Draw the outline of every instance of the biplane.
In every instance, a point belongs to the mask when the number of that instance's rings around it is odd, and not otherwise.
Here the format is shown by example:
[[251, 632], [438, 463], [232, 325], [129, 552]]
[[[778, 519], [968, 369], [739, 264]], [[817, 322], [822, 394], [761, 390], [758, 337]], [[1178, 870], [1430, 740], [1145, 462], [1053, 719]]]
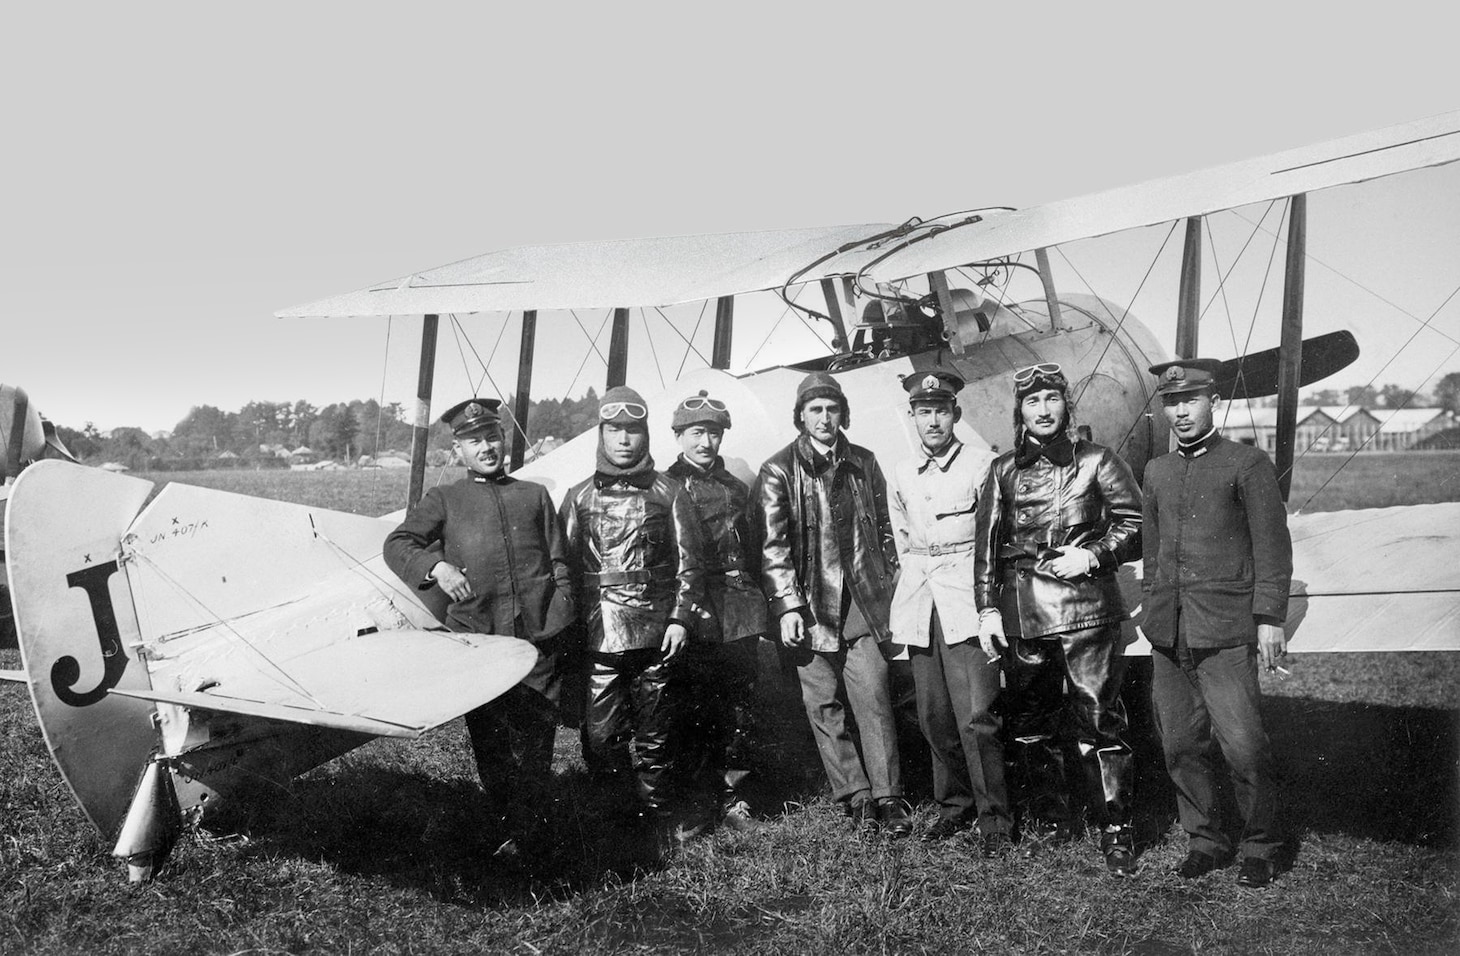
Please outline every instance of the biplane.
[[[626, 382], [631, 309], [715, 303], [711, 358], [650, 399], [653, 420], [666, 430], [673, 404], [703, 388], [732, 406], [735, 423], [726, 463], [744, 479], [787, 440], [794, 387], [809, 368], [836, 373], [857, 412], [854, 439], [890, 462], [914, 451], [900, 378], [937, 362], [954, 364], [965, 378], [959, 437], [982, 447], [1008, 446], [1012, 433], [1008, 398], [1014, 369], [1039, 361], [1059, 361], [1071, 379], [1081, 424], [1139, 471], [1170, 444], [1146, 368], [1169, 355], [1131, 310], [1094, 294], [1058, 290], [1048, 254], [1062, 244], [1159, 223], [1185, 224], [1175, 355], [1196, 355], [1200, 315], [1202, 217], [1257, 202], [1284, 202], [1287, 227], [1281, 346], [1227, 364], [1227, 397], [1278, 395], [1278, 469], [1291, 481], [1298, 390], [1352, 362], [1358, 344], [1344, 332], [1302, 340], [1307, 193], [1460, 160], [1460, 112], [1309, 147], [1028, 210], [984, 209], [898, 223], [511, 248], [278, 312], [280, 317], [421, 315], [423, 327], [408, 505], [422, 494], [440, 316], [520, 312], [522, 326], [515, 396], [501, 395], [516, 419], [512, 469], [559, 492], [591, 470], [594, 437], [588, 433], [529, 463], [523, 461], [539, 314], [597, 309], [611, 322], [607, 385]], [[508, 639], [434, 631], [430, 610], [382, 571], [378, 548], [391, 523], [171, 485], [147, 505], [147, 482], [44, 461], [23, 473], [11, 492], [5, 543], [25, 670], [47, 744], [88, 816], [107, 836], [120, 832], [116, 853], [152, 865], [177, 821], [258, 783], [286, 779], [377, 734], [415, 735], [506, 689], [531, 664]], [[1460, 532], [1460, 503], [1291, 516], [1296, 559], [1289, 633], [1292, 651], [1460, 649], [1460, 568], [1447, 559]], [[738, 298], [771, 292], [832, 334], [827, 353], [807, 361], [731, 374], [729, 367]], [[1022, 301], [1007, 293], [1015, 271], [1038, 280], [1040, 293]]]

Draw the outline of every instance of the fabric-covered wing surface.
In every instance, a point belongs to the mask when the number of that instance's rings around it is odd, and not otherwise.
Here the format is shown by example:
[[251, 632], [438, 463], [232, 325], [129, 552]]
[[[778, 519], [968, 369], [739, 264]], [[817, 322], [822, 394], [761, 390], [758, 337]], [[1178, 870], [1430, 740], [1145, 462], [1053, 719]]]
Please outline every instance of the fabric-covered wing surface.
[[1294, 571], [1287, 627], [1293, 651], [1460, 651], [1460, 548], [1460, 502], [1295, 515], [1289, 520], [1294, 550]]
[[[891, 227], [884, 223], [754, 232], [619, 240], [510, 248], [437, 267], [338, 296], [278, 311], [278, 317], [349, 316], [645, 306], [664, 306], [780, 287], [792, 274], [847, 243], [871, 237]], [[830, 265], [803, 278], [807, 281], [846, 270]]]
[[528, 643], [511, 638], [426, 631], [437, 624], [413, 594], [386, 569], [378, 553], [390, 524], [374, 519], [175, 484], [167, 486], [130, 527], [123, 550], [154, 691], [194, 706], [364, 732], [414, 736], [505, 692], [530, 669], [537, 653]]

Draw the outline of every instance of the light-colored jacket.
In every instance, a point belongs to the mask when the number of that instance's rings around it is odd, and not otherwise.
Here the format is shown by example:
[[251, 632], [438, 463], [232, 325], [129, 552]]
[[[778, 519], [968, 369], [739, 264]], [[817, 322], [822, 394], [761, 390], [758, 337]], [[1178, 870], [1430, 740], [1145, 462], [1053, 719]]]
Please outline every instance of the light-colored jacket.
[[902, 569], [891, 604], [890, 625], [893, 641], [910, 646], [929, 647], [932, 611], [937, 609], [945, 641], [951, 645], [977, 638], [978, 622], [974, 580], [977, 505], [979, 493], [995, 454], [957, 442], [937, 460], [922, 455], [899, 462], [895, 469], [895, 488], [889, 505]]

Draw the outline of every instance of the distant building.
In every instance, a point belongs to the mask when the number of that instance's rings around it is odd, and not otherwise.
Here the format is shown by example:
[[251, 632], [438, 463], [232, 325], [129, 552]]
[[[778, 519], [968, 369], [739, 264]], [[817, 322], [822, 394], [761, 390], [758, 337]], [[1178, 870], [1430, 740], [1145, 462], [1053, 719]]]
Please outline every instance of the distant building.
[[[1411, 409], [1371, 409], [1355, 406], [1299, 406], [1296, 417], [1295, 444], [1296, 452], [1404, 451], [1434, 434], [1458, 426], [1455, 416], [1439, 408]], [[1276, 451], [1277, 409], [1239, 400], [1226, 403], [1219, 408], [1216, 424], [1227, 438], [1260, 448], [1271, 455]]]

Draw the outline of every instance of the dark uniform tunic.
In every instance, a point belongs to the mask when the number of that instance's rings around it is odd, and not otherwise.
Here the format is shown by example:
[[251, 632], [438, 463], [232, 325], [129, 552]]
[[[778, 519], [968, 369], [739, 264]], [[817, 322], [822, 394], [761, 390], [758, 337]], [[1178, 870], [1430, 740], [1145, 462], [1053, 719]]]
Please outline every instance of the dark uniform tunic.
[[1218, 768], [1212, 746], [1214, 739], [1231, 772], [1233, 792], [1245, 824], [1241, 839], [1242, 856], [1271, 860], [1284, 843], [1276, 818], [1276, 793], [1269, 742], [1262, 723], [1257, 668], [1257, 624], [1280, 624], [1285, 620], [1292, 570], [1291, 543], [1274, 467], [1263, 451], [1222, 438], [1214, 429], [1203, 438], [1149, 463], [1145, 476], [1145, 532], [1142, 630], [1153, 646], [1153, 699], [1168, 770], [1176, 788], [1181, 822], [1190, 837], [1190, 848], [1222, 859], [1231, 853], [1231, 841], [1219, 810]]
[[767, 630], [767, 607], [759, 586], [760, 547], [758, 530], [748, 511], [749, 488], [726, 470], [718, 456], [711, 469], [701, 468], [680, 456], [667, 470], [667, 474], [683, 483], [704, 525], [707, 606], [702, 613], [697, 640], [687, 650], [683, 761], [687, 776], [702, 776], [726, 807], [739, 799], [738, 790], [751, 771], [752, 703], [758, 663], [758, 636]]
[[505, 814], [527, 808], [546, 784], [550, 769], [560, 683], [558, 633], [573, 620], [572, 594], [562, 528], [545, 487], [503, 475], [490, 478], [474, 474], [455, 483], [429, 489], [401, 525], [387, 537], [384, 548], [385, 563], [408, 584], [425, 591], [436, 585], [428, 573], [442, 559], [462, 570], [474, 591], [471, 597], [448, 605], [445, 624], [453, 631], [516, 636], [533, 642], [540, 657], [530, 674], [511, 691], [466, 715], [481, 782]]

